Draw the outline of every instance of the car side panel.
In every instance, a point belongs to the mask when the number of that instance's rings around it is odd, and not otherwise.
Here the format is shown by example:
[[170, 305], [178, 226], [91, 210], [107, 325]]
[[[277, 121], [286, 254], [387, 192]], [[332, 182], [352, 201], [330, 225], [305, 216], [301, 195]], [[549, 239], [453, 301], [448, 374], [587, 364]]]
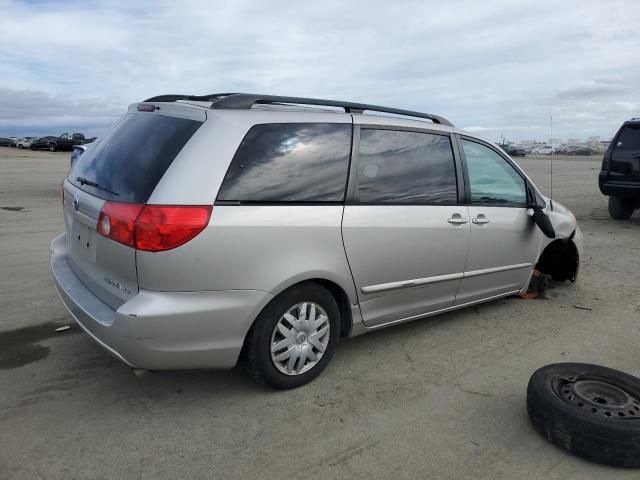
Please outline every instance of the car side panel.
[[[392, 205], [346, 205], [343, 226], [344, 240], [360, 301], [363, 319], [367, 327], [374, 327], [426, 314], [453, 306], [456, 292], [462, 279], [469, 245], [469, 229], [467, 206]], [[446, 220], [457, 214], [468, 222], [459, 224], [451, 224]]]
[[320, 278], [332, 281], [344, 289], [354, 306], [357, 300], [341, 237], [342, 205], [306, 205], [220, 206], [216, 205], [207, 228], [189, 243], [170, 251], [154, 253], [141, 251], [137, 252], [138, 275], [140, 287], [147, 290], [172, 291], [240, 290], [244, 289], [259, 290], [273, 294], [278, 294], [289, 286], [307, 279]]
[[469, 213], [472, 220], [481, 216], [489, 222], [485, 224], [472, 224], [469, 252], [465, 269], [465, 277], [462, 281], [456, 297], [456, 304], [463, 304], [480, 300], [486, 298], [521, 290], [526, 287], [541, 247], [543, 234], [535, 225], [525, 208], [469, 206]]

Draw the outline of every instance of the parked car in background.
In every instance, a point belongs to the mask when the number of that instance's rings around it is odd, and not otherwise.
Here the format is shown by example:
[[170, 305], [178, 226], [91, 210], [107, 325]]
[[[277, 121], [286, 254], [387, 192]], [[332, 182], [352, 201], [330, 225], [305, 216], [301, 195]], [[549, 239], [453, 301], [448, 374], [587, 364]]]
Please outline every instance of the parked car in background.
[[629, 219], [636, 208], [640, 208], [640, 119], [633, 119], [623, 123], [604, 155], [599, 180], [599, 188], [603, 194], [609, 196], [609, 213], [613, 219]]
[[513, 157], [523, 157], [526, 155], [526, 151], [524, 147], [519, 146], [511, 144], [504, 144], [499, 146], [508, 154]]
[[549, 146], [543, 146], [541, 147], [537, 147], [533, 149], [532, 149], [531, 153], [533, 154], [540, 155], [550, 155], [555, 152], [555, 149]]
[[60, 150], [63, 151], [71, 151], [75, 145], [81, 145], [88, 142], [83, 133], [65, 133], [57, 137], [49, 136], [40, 138], [33, 142], [30, 148], [34, 150], [43, 149], [47, 149], [52, 152]]
[[598, 151], [595, 147], [586, 145], [567, 145], [560, 148], [557, 152], [563, 155], [574, 156], [588, 156], [596, 154]]
[[595, 155], [597, 152], [595, 148], [590, 146], [579, 146], [575, 151], [574, 155], [582, 156], [586, 156]]
[[77, 145], [75, 146], [74, 146], [70, 156], [70, 166], [72, 167], [80, 156], [84, 153], [88, 146], [84, 145]]
[[[527, 291], [534, 268], [560, 281], [576, 280], [583, 238], [574, 216], [558, 202], [546, 200], [519, 166], [499, 148], [435, 115], [347, 102], [241, 94], [216, 94], [200, 97], [165, 95], [131, 105], [126, 116], [75, 161], [62, 185], [65, 231], [51, 243], [53, 275], [62, 301], [79, 325], [106, 350], [130, 366], [150, 370], [230, 368], [240, 361], [252, 378], [277, 388], [293, 388], [313, 380], [329, 362], [341, 338]], [[199, 100], [195, 106], [178, 100]]]
[[37, 137], [24, 137], [20, 139], [19, 139], [17, 143], [17, 148], [21, 149], [26, 148], [30, 148], [32, 143], [36, 138]]
[[0, 137], [0, 146], [10, 147], [12, 143], [10, 139], [6, 137]]
[[566, 155], [575, 155], [576, 150], [581, 147], [577, 145], [564, 145], [560, 147], [559, 146], [558, 152], [559, 154]]
[[12, 147], [16, 147], [19, 139], [18, 137], [9, 137], [10, 142], [11, 142], [10, 146]]
[[34, 138], [30, 146], [30, 149], [35, 150], [49, 149], [49, 144], [56, 141], [57, 137], [53, 136], [46, 136], [42, 137]]

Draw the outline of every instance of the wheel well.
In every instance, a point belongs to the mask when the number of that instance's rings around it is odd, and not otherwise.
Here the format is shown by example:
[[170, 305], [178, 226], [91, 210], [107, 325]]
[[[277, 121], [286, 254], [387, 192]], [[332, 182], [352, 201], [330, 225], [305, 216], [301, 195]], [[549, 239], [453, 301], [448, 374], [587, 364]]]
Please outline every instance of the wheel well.
[[[350, 301], [345, 291], [337, 284], [329, 280], [318, 278], [305, 280], [288, 287], [273, 298], [268, 304], [263, 307], [263, 311], [277, 297], [292, 288], [307, 283], [316, 283], [321, 285], [329, 291], [336, 301], [338, 305], [341, 317], [341, 337], [345, 337], [350, 335], [353, 323]], [[251, 327], [253, 329], [253, 323]]]
[[326, 288], [332, 295], [338, 304], [341, 316], [341, 337], [347, 337], [351, 332], [353, 322], [350, 301], [345, 291], [337, 284], [331, 281], [324, 279], [313, 279], [312, 282], [318, 283]]
[[554, 280], [562, 282], [568, 280], [574, 282], [578, 272], [579, 261], [577, 248], [571, 239], [562, 240], [558, 239], [550, 243], [543, 251], [535, 268], [545, 274], [551, 275]]

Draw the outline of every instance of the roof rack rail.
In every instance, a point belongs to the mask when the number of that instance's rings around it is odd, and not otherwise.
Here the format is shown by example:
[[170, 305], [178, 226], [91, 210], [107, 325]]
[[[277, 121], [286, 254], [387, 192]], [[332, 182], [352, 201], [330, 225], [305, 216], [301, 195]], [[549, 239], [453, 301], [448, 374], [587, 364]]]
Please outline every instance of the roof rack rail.
[[148, 99], [144, 100], [144, 102], [175, 102], [179, 100], [204, 101], [202, 102], [213, 102], [223, 97], [234, 95], [237, 95], [234, 93], [219, 93], [217, 94], [204, 95], [200, 96], [196, 95], [173, 94], [161, 95], [152, 97]]
[[216, 93], [202, 96], [173, 94], [156, 96], [145, 100], [145, 102], [174, 102], [180, 100], [186, 100], [212, 102], [211, 109], [249, 109], [256, 104], [292, 104], [326, 106], [342, 108], [348, 113], [361, 113], [365, 111], [371, 111], [427, 119], [434, 123], [453, 127], [453, 124], [443, 117], [431, 114], [407, 110], [359, 103], [300, 97], [296, 97], [235, 93]]

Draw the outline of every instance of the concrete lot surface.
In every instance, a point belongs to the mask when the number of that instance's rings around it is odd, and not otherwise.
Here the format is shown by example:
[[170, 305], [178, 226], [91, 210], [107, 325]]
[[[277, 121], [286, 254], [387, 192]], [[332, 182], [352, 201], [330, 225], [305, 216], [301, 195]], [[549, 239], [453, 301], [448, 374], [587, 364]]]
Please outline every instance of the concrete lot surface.
[[[56, 326], [71, 324], [56, 295], [49, 271], [49, 241], [63, 228], [59, 191], [68, 163], [68, 154], [0, 149], [0, 479], [158, 479], [162, 478], [243, 479], [301, 478], [569, 479], [638, 478], [640, 473], [595, 465], [571, 456], [547, 443], [531, 428], [524, 408], [527, 379], [537, 367], [553, 362], [576, 361], [599, 363], [640, 376], [640, 211], [628, 221], [618, 222], [609, 219], [605, 198], [598, 192], [597, 179], [601, 157], [556, 158], [554, 182], [555, 198], [574, 211], [584, 231], [586, 252], [577, 284], [553, 284], [544, 300], [507, 299], [430, 319], [421, 320], [343, 342], [326, 371], [310, 385], [290, 392], [269, 391], [251, 382], [239, 371], [148, 374], [138, 378], [75, 328], [55, 334]], [[518, 159], [544, 192], [548, 192], [548, 158]]]

